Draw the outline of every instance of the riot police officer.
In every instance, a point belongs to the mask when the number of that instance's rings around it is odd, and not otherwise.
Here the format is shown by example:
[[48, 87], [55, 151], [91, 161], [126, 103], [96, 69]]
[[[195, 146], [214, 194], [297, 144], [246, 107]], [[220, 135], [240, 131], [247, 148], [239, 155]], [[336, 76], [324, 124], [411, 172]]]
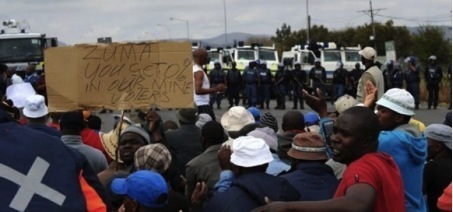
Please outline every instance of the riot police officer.
[[236, 67], [236, 62], [232, 62], [232, 68], [228, 71], [225, 79], [227, 87], [227, 94], [229, 102], [229, 107], [238, 106], [239, 102], [239, 94], [241, 90], [242, 81], [242, 77], [240, 72]]
[[244, 85], [247, 97], [247, 101], [248, 107], [256, 107], [257, 99], [257, 89], [258, 75], [259, 77], [258, 71], [256, 67], [256, 63], [255, 61], [251, 61], [248, 67], [246, 67], [243, 73], [243, 77]]
[[428, 60], [429, 60], [429, 64], [425, 71], [425, 78], [428, 91], [428, 109], [432, 109], [431, 108], [433, 105], [434, 109], [437, 109], [438, 101], [438, 96], [440, 85], [439, 85], [442, 79], [442, 72], [441, 68], [437, 65], [437, 61], [436, 63], [437, 58], [435, 55], [431, 55]]
[[304, 85], [306, 80], [306, 72], [301, 69], [301, 65], [298, 61], [294, 66], [295, 68], [292, 72], [291, 81], [292, 79], [293, 89], [293, 108], [291, 109], [297, 109], [298, 101], [300, 104], [300, 109], [304, 109], [304, 102], [302, 93], [302, 89], [304, 89]]
[[279, 64], [277, 72], [275, 74], [275, 87], [277, 99], [277, 106], [273, 109], [286, 109], [285, 100], [286, 102], [285, 96], [286, 98], [287, 90], [287, 85], [288, 87], [290, 77], [288, 72], [283, 64]]
[[264, 104], [266, 104], [266, 109], [269, 109], [270, 97], [270, 84], [272, 81], [272, 75], [270, 71], [267, 67], [267, 65], [266, 61], [260, 61], [260, 66], [258, 70], [259, 76], [259, 80], [257, 92], [258, 94], [258, 100], [260, 107], [260, 109], [264, 109]]
[[323, 92], [321, 93], [325, 94], [324, 84], [326, 81], [326, 72], [325, 68], [321, 66], [321, 62], [319, 58], [315, 59], [315, 66], [310, 70], [309, 74], [309, 78], [312, 82], [312, 87], [314, 92], [316, 93], [316, 89], [318, 88]]
[[[220, 62], [216, 61], [214, 64], [214, 69], [211, 70], [209, 74], [210, 81], [211, 83], [211, 87], [215, 87], [219, 84], [224, 84], [225, 82], [225, 75], [224, 71], [221, 66]], [[221, 101], [223, 97], [224, 93], [222, 92], [218, 92], [211, 94], [210, 102], [212, 108], [213, 107], [214, 101], [217, 105], [217, 109], [221, 109]]]

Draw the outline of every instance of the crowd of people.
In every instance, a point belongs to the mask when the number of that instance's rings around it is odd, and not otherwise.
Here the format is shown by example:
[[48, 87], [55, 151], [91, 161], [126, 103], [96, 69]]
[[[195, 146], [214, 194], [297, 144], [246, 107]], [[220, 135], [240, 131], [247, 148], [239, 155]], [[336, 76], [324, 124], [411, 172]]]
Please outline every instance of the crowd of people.
[[[212, 109], [220, 98], [211, 98], [231, 88], [231, 83], [239, 81], [240, 72], [229, 72], [222, 79], [206, 73], [202, 67], [207, 61], [207, 51], [201, 48], [194, 51], [194, 108], [183, 108], [174, 112], [178, 122], [163, 120], [157, 109], [151, 107], [145, 112], [141, 123], [134, 122], [124, 114], [114, 116], [114, 124], [105, 128], [110, 130], [102, 133], [102, 120], [91, 111], [49, 112], [45, 96], [36, 94], [26, 97], [23, 108], [14, 107], [14, 102], [2, 102], [0, 112], [0, 140], [3, 144], [0, 153], [0, 210], [35, 211], [283, 211], [291, 210], [304, 211], [451, 211], [452, 137], [451, 111], [446, 114], [446, 120], [425, 126], [414, 118], [418, 102], [412, 93], [400, 88], [389, 87], [386, 92], [386, 79], [374, 62], [376, 54], [373, 48], [367, 47], [360, 52], [365, 69], [356, 80], [356, 97], [338, 92], [338, 99], [334, 102], [335, 112], [329, 114], [321, 82], [311, 92], [298, 83], [294, 110], [287, 110], [280, 121], [269, 111], [267, 98], [263, 98], [262, 109], [256, 107], [259, 101], [248, 95], [250, 107], [238, 106], [239, 100], [232, 99], [228, 110], [217, 121]], [[325, 72], [320, 65], [310, 74], [322, 82]], [[243, 73], [243, 81], [250, 75], [265, 76], [250, 68]], [[288, 78], [277, 78], [286, 71], [280, 68], [275, 77], [278, 83], [287, 83]], [[247, 87], [248, 92], [254, 92], [271, 87], [261, 83], [260, 88]], [[303, 109], [304, 103], [313, 110], [303, 114], [297, 107], [298, 102]], [[302, 77], [291, 78], [299, 83]], [[284, 109], [280, 98], [278, 108]], [[346, 75], [339, 71], [337, 75]]]

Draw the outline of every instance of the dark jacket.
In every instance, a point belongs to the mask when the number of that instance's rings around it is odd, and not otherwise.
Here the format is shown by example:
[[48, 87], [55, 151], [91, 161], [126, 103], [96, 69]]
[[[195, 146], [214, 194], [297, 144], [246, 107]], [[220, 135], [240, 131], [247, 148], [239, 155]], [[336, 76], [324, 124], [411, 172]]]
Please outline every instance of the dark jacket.
[[234, 181], [231, 188], [227, 191], [215, 195], [206, 205], [203, 211], [210, 211], [223, 212], [228, 211], [235, 212], [250, 211], [253, 209], [266, 204], [264, 200], [265, 196], [274, 201], [297, 201], [300, 195], [285, 179], [264, 173], [249, 173], [240, 176]]
[[333, 172], [331, 168], [324, 163], [315, 161], [304, 161], [296, 165], [295, 170], [287, 174], [279, 176], [286, 179], [301, 195], [299, 201], [313, 201], [324, 200], [333, 198], [334, 194], [339, 183]]
[[[1, 211], [14, 211], [18, 210], [33, 211], [87, 211], [87, 201], [95, 203], [102, 203], [109, 204], [108, 198], [103, 187], [100, 183], [97, 176], [93, 171], [86, 158], [78, 152], [68, 147], [57, 138], [41, 132], [22, 126], [11, 120], [10, 116], [0, 109], [0, 140], [2, 143], [2, 148], [0, 148], [0, 161], [2, 177], [0, 177], [0, 205]], [[28, 200], [23, 198], [21, 203], [12, 205], [13, 198], [17, 195], [33, 194], [33, 197]], [[24, 180], [18, 180], [18, 176], [22, 176]], [[48, 195], [48, 199], [42, 197], [43, 194]], [[30, 179], [29, 183], [24, 182]]]

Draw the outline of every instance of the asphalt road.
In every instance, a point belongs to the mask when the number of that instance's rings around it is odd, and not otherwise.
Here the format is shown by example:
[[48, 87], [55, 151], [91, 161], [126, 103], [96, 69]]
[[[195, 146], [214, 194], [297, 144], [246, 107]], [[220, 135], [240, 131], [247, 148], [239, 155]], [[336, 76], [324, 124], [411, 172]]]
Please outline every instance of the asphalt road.
[[[422, 103], [419, 110], [416, 111], [414, 118], [423, 122], [426, 126], [433, 123], [443, 123], [445, 115], [448, 111], [445, 105], [442, 105], [435, 110], [427, 110], [427, 106], [426, 103]], [[113, 116], [120, 113], [120, 111], [115, 111], [112, 113], [105, 113], [101, 114], [94, 112], [94, 114], [98, 115], [102, 120], [102, 131], [106, 132], [112, 129], [114, 120]], [[275, 110], [273, 109], [276, 105], [276, 100], [271, 100], [270, 106], [271, 110], [261, 110], [264, 111], [269, 111], [277, 118], [280, 128], [282, 118], [285, 112], [288, 110], [291, 110], [293, 102], [286, 101], [286, 106], [287, 110]], [[178, 123], [175, 114], [175, 110], [162, 109], [158, 112], [164, 121], [168, 120], [172, 120]], [[222, 114], [226, 112], [229, 105], [227, 100], [223, 98], [221, 108], [223, 109], [214, 109], [217, 121], [220, 121]], [[132, 111], [133, 112], [125, 113], [125, 117], [126, 116], [130, 118], [136, 122], [140, 122], [136, 115], [136, 112]], [[312, 110], [307, 106], [305, 106], [305, 110], [299, 110], [304, 114]], [[332, 105], [328, 104], [329, 111], [334, 110]]]

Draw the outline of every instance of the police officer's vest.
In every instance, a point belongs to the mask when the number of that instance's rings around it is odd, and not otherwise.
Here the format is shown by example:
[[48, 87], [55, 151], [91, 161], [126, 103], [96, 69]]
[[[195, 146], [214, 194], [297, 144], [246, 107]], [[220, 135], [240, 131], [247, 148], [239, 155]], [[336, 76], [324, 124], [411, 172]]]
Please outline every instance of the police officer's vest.
[[270, 78], [269, 75], [270, 75], [269, 71], [270, 73], [269, 69], [259, 69], [259, 73], [260, 83], [263, 84], [269, 84], [270, 82]]
[[224, 73], [222, 69], [213, 69], [210, 74], [211, 78], [211, 83], [214, 84], [219, 84], [224, 82]]
[[231, 84], [235, 84], [239, 83], [239, 71], [236, 69], [231, 69], [228, 73], [228, 83]]
[[247, 68], [244, 72], [244, 76], [243, 76], [245, 83], [250, 84], [252, 84], [256, 82], [257, 78], [257, 74], [256, 70], [251, 69]]

